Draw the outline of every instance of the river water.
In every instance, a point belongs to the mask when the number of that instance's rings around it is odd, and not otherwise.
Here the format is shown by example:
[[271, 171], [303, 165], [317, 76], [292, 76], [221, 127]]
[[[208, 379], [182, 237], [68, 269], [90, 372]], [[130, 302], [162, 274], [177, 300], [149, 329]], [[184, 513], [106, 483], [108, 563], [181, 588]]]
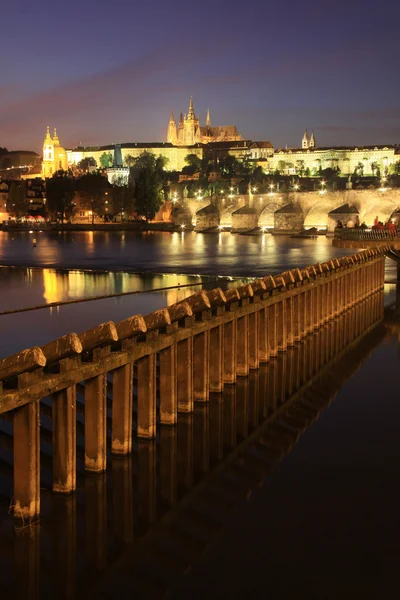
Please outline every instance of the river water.
[[[270, 598], [378, 600], [399, 596], [400, 522], [398, 508], [400, 501], [399, 384], [399, 341], [400, 319], [393, 310], [397, 287], [385, 285], [386, 321], [371, 323], [365, 338], [354, 330], [355, 320], [341, 319], [252, 374], [196, 408], [193, 416], [180, 415], [176, 430], [163, 428], [153, 444], [136, 442], [133, 455], [124, 460], [108, 457], [109, 468], [105, 477], [84, 477], [82, 413], [78, 414], [78, 489], [75, 497], [55, 497], [47, 490], [51, 485], [51, 425], [47, 412], [42, 417], [42, 514], [40, 527], [28, 536], [14, 535], [8, 511], [12, 493], [8, 481], [11, 447], [7, 425], [0, 429], [0, 597], [27, 597], [24, 582], [32, 576], [33, 597], [50, 598], [161, 598], [166, 588], [173, 599]], [[25, 307], [124, 292], [138, 292], [127, 296], [0, 315], [0, 357], [71, 331], [79, 332], [109, 318], [116, 321], [138, 312], [145, 314], [204, 287], [237, 285], [248, 278], [308, 265], [354, 252], [332, 248], [330, 239], [303, 240], [269, 236], [204, 235], [192, 233], [145, 234], [90, 232], [59, 235], [37, 234], [37, 247], [32, 246], [32, 233], [0, 233], [0, 313]], [[280, 417], [263, 433], [259, 429], [300, 387], [313, 380], [311, 388], [292, 401], [300, 405], [296, 419]], [[318, 406], [318, 418], [303, 427], [302, 419], [311, 406]], [[261, 458], [261, 446], [273, 439], [273, 455]], [[386, 281], [395, 280], [395, 269], [387, 259]], [[331, 338], [348, 341], [333, 353]], [[231, 458], [238, 444], [245, 444], [234, 463]], [[300, 423], [301, 436], [289, 443]], [[249, 453], [246, 439], [255, 434]], [[41, 540], [33, 551], [32, 539]], [[260, 478], [263, 462], [267, 471]]]

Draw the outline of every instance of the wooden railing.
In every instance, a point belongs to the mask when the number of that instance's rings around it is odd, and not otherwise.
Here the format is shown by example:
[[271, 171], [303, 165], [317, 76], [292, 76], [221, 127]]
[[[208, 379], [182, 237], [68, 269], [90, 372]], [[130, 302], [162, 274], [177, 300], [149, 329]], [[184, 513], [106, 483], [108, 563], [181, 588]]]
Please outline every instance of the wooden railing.
[[156, 426], [176, 425], [178, 412], [191, 413], [195, 402], [207, 402], [210, 392], [221, 392], [225, 384], [235, 384], [237, 377], [246, 376], [261, 363], [267, 362], [329, 321], [381, 289], [384, 281], [384, 265], [386, 246], [305, 268], [287, 271], [275, 277], [269, 276], [224, 292], [220, 289], [199, 292], [178, 303], [145, 316], [136, 315], [116, 324], [109, 322], [78, 335], [70, 334], [40, 348], [36, 347], [0, 361], [0, 416], [14, 421], [14, 516], [29, 521], [40, 515], [40, 401], [51, 396], [53, 429], [53, 491], [67, 493], [76, 489], [76, 386], [83, 387], [84, 403], [85, 469], [90, 472], [104, 472], [106, 467], [107, 388], [111, 393], [112, 454], [122, 455], [131, 453], [134, 424], [139, 438], [152, 439], [156, 434]]
[[397, 227], [388, 228], [376, 228], [366, 229], [358, 227], [356, 228], [335, 228], [334, 233], [334, 237], [339, 240], [362, 241], [380, 241], [388, 243], [391, 241], [400, 239], [400, 234]]

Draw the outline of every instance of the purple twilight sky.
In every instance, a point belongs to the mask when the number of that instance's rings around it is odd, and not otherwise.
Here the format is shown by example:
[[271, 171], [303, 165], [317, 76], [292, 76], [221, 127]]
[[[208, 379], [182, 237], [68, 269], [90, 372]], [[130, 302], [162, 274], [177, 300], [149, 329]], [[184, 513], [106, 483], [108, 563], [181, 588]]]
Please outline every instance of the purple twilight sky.
[[46, 126], [56, 127], [62, 144], [67, 147], [117, 142], [165, 141], [170, 110], [187, 112], [189, 97], [193, 95], [196, 112], [204, 125], [207, 106], [211, 111], [211, 122], [215, 125], [235, 124], [245, 138], [270, 141], [275, 146], [298, 146], [305, 128], [314, 129], [318, 145], [400, 144], [400, 46], [399, 41], [400, 3], [396, 0], [356, 2], [352, 0], [290, 0], [286, 2], [223, 0], [184, 1], [86, 0], [36, 0], [20, 0], [2, 5], [2, 64], [0, 86], [0, 146], [40, 151]]

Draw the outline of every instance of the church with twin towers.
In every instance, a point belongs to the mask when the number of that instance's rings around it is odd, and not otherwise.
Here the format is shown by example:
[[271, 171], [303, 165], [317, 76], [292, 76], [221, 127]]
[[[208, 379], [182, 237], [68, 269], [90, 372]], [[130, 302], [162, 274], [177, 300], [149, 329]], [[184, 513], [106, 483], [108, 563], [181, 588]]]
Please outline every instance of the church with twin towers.
[[243, 139], [236, 126], [232, 125], [224, 126], [211, 126], [210, 110], [208, 108], [206, 119], [205, 126], [200, 126], [200, 121], [194, 110], [194, 106], [192, 96], [190, 99], [188, 113], [184, 115], [180, 113], [179, 121], [177, 126], [174, 115], [172, 111], [171, 113], [168, 127], [167, 142], [175, 146], [191, 146], [199, 143], [206, 144], [212, 142], [226, 142], [239, 141]]

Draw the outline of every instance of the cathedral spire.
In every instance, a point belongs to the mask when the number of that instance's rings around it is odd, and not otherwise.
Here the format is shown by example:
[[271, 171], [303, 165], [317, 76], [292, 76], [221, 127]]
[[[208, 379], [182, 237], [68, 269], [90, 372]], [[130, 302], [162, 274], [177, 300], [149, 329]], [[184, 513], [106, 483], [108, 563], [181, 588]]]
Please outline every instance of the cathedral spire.
[[191, 95], [190, 100], [189, 107], [188, 118], [189, 119], [194, 119], [195, 115], [194, 110], [193, 99]]
[[47, 143], [51, 143], [50, 129], [48, 125], [46, 130], [45, 143], [44, 141], [45, 145]]
[[173, 111], [171, 111], [168, 127], [167, 142], [176, 145], [177, 141], [177, 129]]
[[210, 117], [210, 109], [208, 108], [207, 112], [206, 123], [206, 127], [209, 128], [210, 128], [211, 124]]
[[315, 135], [313, 130], [309, 141], [309, 146], [307, 147], [314, 148], [316, 146]]
[[183, 124], [183, 114], [181, 110], [180, 115], [179, 124]]
[[54, 128], [53, 142], [55, 145], [59, 145], [59, 140], [57, 135], [56, 128]]
[[309, 146], [309, 142], [307, 130], [305, 130], [302, 141], [302, 148], [308, 148]]

